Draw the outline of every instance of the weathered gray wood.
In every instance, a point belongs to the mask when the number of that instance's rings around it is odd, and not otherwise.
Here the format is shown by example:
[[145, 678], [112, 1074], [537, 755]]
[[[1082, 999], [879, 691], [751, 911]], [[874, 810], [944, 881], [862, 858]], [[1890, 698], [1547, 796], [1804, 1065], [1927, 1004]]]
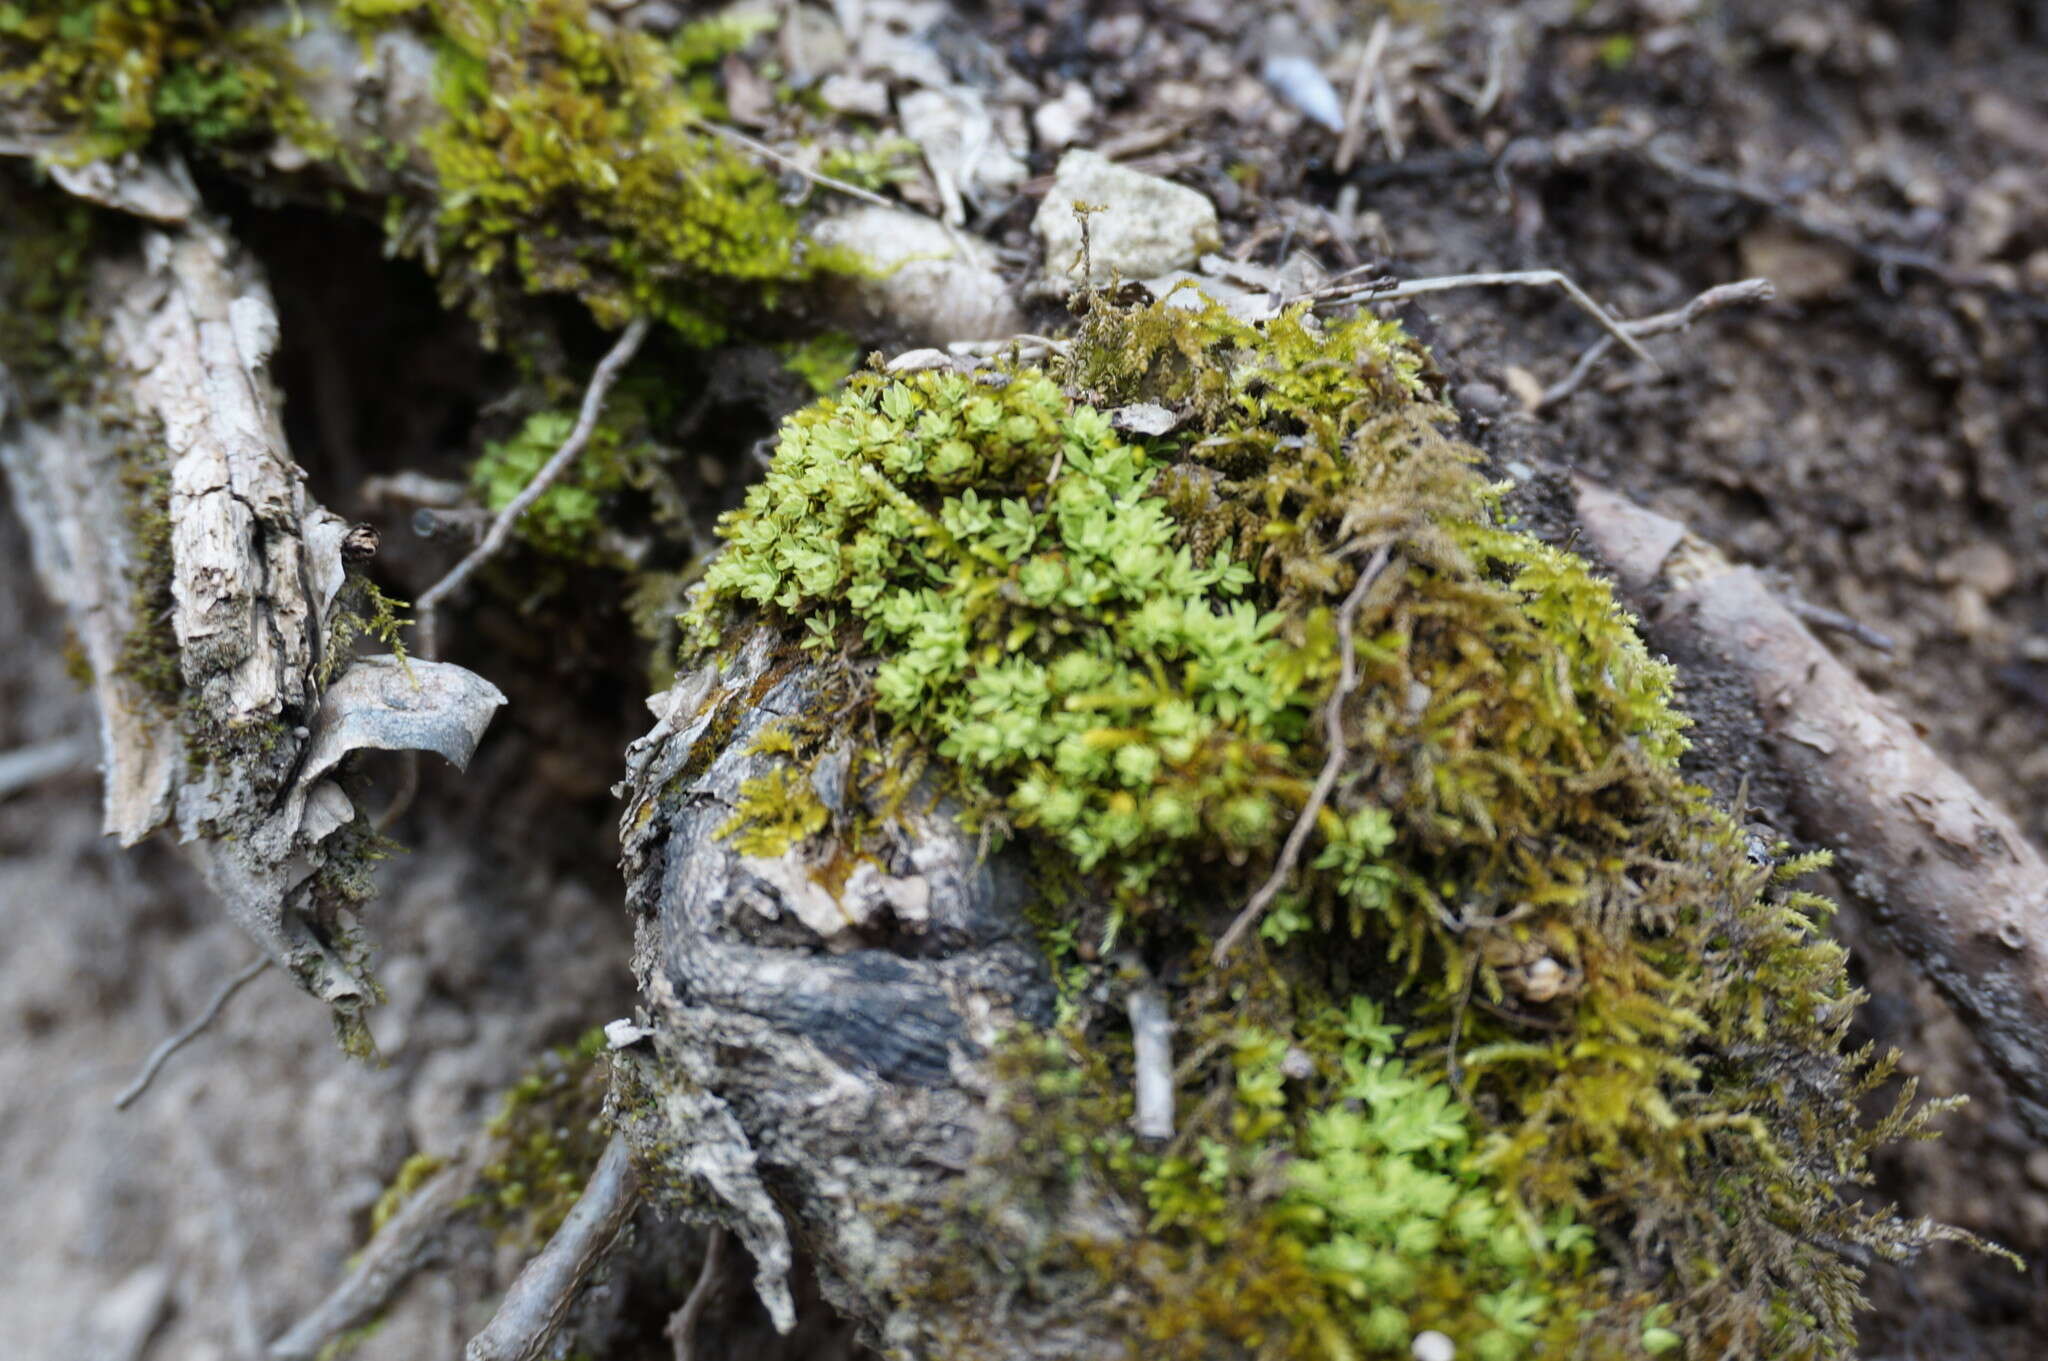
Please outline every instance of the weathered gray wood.
[[[334, 776], [338, 762], [357, 748], [421, 748], [464, 764], [502, 694], [457, 666], [366, 658], [341, 671], [324, 695], [319, 681], [330, 613], [346, 576], [340, 548], [349, 525], [313, 500], [286, 444], [268, 364], [278, 336], [276, 311], [256, 264], [205, 211], [179, 168], [123, 161], [59, 178], [99, 204], [142, 212], [152, 223], [133, 252], [93, 260], [85, 294], [90, 322], [72, 345], [94, 398], [49, 413], [26, 410], [26, 376], [0, 372], [0, 456], [47, 589], [67, 607], [93, 677], [106, 779], [104, 829], [127, 846], [169, 826], [199, 864], [231, 917], [306, 989], [339, 1008], [357, 1008], [374, 992], [357, 963], [338, 950], [308, 897], [334, 834], [357, 816]], [[169, 563], [143, 561], [134, 484], [157, 477], [167, 486]], [[177, 671], [152, 693], [125, 663], [131, 638], [168, 622]], [[169, 620], [137, 618], [139, 574], [168, 570]]]
[[[865, 886], [849, 878], [830, 921], [804, 903], [818, 846], [773, 858], [743, 856], [719, 837], [744, 783], [786, 758], [755, 752], [755, 739], [777, 719], [822, 703], [818, 674], [756, 635], [723, 671], [693, 675], [651, 702], [659, 721], [630, 751], [623, 833], [628, 900], [640, 923], [636, 965], [656, 1036], [617, 1055], [656, 1098], [622, 1110], [626, 1128], [651, 1169], [650, 1191], [736, 1231], [758, 1263], [757, 1288], [780, 1321], [789, 1319], [786, 1277], [792, 1243], [813, 1254], [827, 1298], [876, 1330], [883, 1345], [920, 1355], [994, 1301], [967, 1294], [942, 1309], [895, 1308], [890, 1301], [932, 1267], [929, 1212], [940, 1211], [992, 1131], [983, 1058], [1007, 1026], [1049, 1021], [1054, 989], [1023, 915], [1029, 889], [1024, 867], [1006, 853], [987, 856], [942, 805], [924, 811], [917, 797], [861, 851], [880, 864]], [[1112, 1344], [1051, 1320], [1019, 1317], [1014, 1356], [1091, 1356]], [[875, 816], [830, 755], [818, 763], [812, 786], [835, 813]]]

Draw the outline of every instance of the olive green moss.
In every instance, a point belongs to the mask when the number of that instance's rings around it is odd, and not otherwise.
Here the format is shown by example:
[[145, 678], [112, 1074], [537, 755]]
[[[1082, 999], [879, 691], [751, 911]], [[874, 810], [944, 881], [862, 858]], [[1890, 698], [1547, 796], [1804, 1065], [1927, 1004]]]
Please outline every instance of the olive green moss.
[[373, 1237], [423, 1185], [448, 1164], [446, 1158], [426, 1153], [417, 1153], [405, 1159], [393, 1180], [385, 1188], [372, 1208], [369, 1228]]
[[580, 1196], [611, 1137], [611, 1127], [604, 1114], [610, 1066], [604, 1059], [607, 1048], [602, 1030], [592, 1030], [573, 1045], [549, 1051], [502, 1096], [498, 1110], [485, 1127], [492, 1151], [481, 1172], [481, 1191], [470, 1201], [487, 1227], [525, 1251], [536, 1250], [550, 1238]]
[[402, 630], [413, 622], [402, 614], [410, 604], [387, 596], [370, 578], [359, 572], [349, 572], [329, 611], [321, 657], [315, 669], [315, 682], [323, 689], [352, 658], [357, 644], [366, 639], [378, 643], [405, 666], [407, 659]]
[[411, 6], [357, 2], [343, 8], [361, 26], [404, 21], [428, 36], [437, 48], [437, 92], [445, 113], [422, 137], [437, 178], [434, 259], [450, 297], [465, 300], [489, 327], [502, 291], [574, 294], [608, 327], [645, 314], [704, 344], [721, 339], [731, 308], [772, 305], [782, 290], [825, 271], [857, 271], [854, 257], [806, 242], [797, 211], [783, 201], [777, 178], [705, 127], [724, 112], [708, 66], [755, 35], [757, 24], [724, 19], [685, 26], [670, 42], [594, 18], [589, 0], [427, 0]]
[[0, 361], [9, 374], [23, 416], [52, 420], [66, 407], [90, 411], [115, 449], [130, 550], [128, 611], [133, 622], [123, 639], [114, 668], [134, 682], [143, 700], [168, 717], [177, 713], [183, 693], [177, 640], [170, 620], [172, 569], [168, 474], [158, 438], [100, 370], [97, 323], [87, 307], [88, 272], [95, 253], [123, 246], [133, 229], [117, 217], [55, 191], [26, 165], [0, 164], [0, 195], [10, 212], [0, 245]]
[[[1367, 316], [1327, 323], [1298, 308], [1257, 327], [1188, 295], [1130, 308], [1091, 298], [1068, 354], [1053, 368], [860, 376], [785, 424], [770, 473], [719, 526], [724, 542], [686, 622], [699, 664], [756, 620], [816, 654], [847, 659], [835, 729], [873, 733], [853, 779], [929, 758], [978, 824], [1063, 860], [1083, 887], [1036, 913], [1062, 979], [1103, 979], [1112, 943], [1134, 946], [1173, 982], [1172, 1010], [1195, 1046], [1177, 1076], [1183, 1135], [1162, 1157], [1121, 1137], [1130, 1071], [1103, 988], [1075, 987], [1019, 1138], [1067, 1128], [1058, 1175], [1149, 1210], [1144, 1245], [1099, 1250], [1105, 1279], [1142, 1278], [1145, 1301], [1108, 1289], [1096, 1300], [1167, 1354], [1398, 1355], [1427, 1326], [1492, 1361], [1534, 1350], [1620, 1356], [1690, 1345], [1701, 1355], [1839, 1356], [1851, 1349], [1862, 1254], [1896, 1259], [1951, 1233], [1853, 1200], [1874, 1143], [1921, 1134], [1932, 1105], [1865, 1122], [1858, 1103], [1889, 1069], [1841, 1049], [1858, 998], [1819, 923], [1829, 905], [1787, 885], [1804, 866], [1753, 857], [1733, 818], [1678, 772], [1685, 721], [1671, 703], [1672, 676], [1586, 563], [1514, 529], [1451, 423], [1426, 357], [1395, 325]], [[1342, 701], [1343, 773], [1260, 937], [1214, 968], [1206, 948], [1265, 875], [1327, 758], [1319, 717], [1339, 677], [1338, 605], [1384, 553], [1352, 626], [1358, 685]], [[811, 809], [800, 773], [824, 740], [796, 726], [787, 778], [758, 781], [724, 835], [767, 850], [816, 834], [858, 838]], [[1120, 437], [1106, 412], [1139, 401], [1169, 406], [1184, 422], [1165, 438]], [[1028, 1200], [1049, 1170], [1009, 1155], [983, 1171]], [[975, 1290], [957, 1261], [923, 1288]]]
[[166, 130], [227, 155], [256, 150], [273, 135], [284, 134], [315, 154], [331, 150], [331, 141], [297, 97], [276, 11], [263, 6], [214, 0], [10, 0], [0, 4], [0, 105], [20, 108], [62, 137], [60, 155], [81, 162], [137, 150]]

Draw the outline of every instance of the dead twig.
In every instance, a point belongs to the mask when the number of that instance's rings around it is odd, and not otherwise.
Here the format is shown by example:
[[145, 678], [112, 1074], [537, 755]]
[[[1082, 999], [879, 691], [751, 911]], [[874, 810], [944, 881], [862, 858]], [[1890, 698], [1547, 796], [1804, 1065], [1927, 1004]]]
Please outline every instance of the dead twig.
[[2048, 1137], [2048, 895], [2048, 862], [2005, 811], [1977, 791], [1918, 735], [1909, 717], [1871, 691], [1811, 633], [1756, 569], [1737, 566], [1671, 522], [1587, 481], [1577, 483], [1577, 517], [1586, 537], [1646, 609], [1647, 637], [1666, 646], [1676, 642], [1712, 653], [1749, 687], [1800, 832], [1810, 843], [1834, 847], [1845, 867], [1839, 882], [1860, 898], [1955, 1008], [2007, 1085], [2017, 1117], [2035, 1137]]
[[704, 1260], [697, 1279], [681, 1308], [670, 1319], [664, 1330], [673, 1343], [675, 1361], [693, 1361], [693, 1338], [711, 1292], [723, 1270], [728, 1234], [724, 1227], [714, 1226], [708, 1234]]
[[[1776, 294], [1770, 279], [1757, 277], [1708, 288], [1682, 307], [1620, 324], [1621, 332], [1639, 339], [1685, 329], [1702, 315], [1733, 306], [1760, 304], [1770, 301]], [[1579, 389], [1614, 345], [1613, 335], [1599, 338], [1581, 354], [1566, 377], [1543, 392], [1534, 409], [1544, 410], [1565, 400]]]
[[175, 1053], [202, 1033], [218, 1016], [235, 993], [269, 967], [272, 959], [265, 954], [252, 961], [221, 984], [207, 1004], [192, 1021], [156, 1046], [148, 1056], [134, 1080], [115, 1099], [115, 1108], [125, 1110], [147, 1090], [163, 1066]]
[[1375, 280], [1359, 285], [1329, 286], [1301, 295], [1288, 301], [1310, 300], [1317, 308], [1335, 307], [1357, 302], [1396, 301], [1434, 292], [1473, 287], [1524, 286], [1554, 286], [1563, 290], [1571, 300], [1597, 320], [1607, 333], [1654, 370], [1659, 367], [1654, 359], [1611, 313], [1597, 303], [1572, 278], [1554, 269], [1466, 274], [1407, 280]]
[[1506, 90], [1509, 51], [1519, 36], [1519, 18], [1512, 13], [1495, 16], [1490, 30], [1484, 83], [1473, 104], [1474, 117], [1483, 120], [1490, 116], [1499, 103]]
[[1171, 1139], [1174, 1132], [1174, 1087], [1171, 1020], [1164, 994], [1154, 980], [1146, 975], [1137, 980], [1126, 995], [1126, 1009], [1132, 1033], [1135, 1075], [1135, 1110], [1133, 1126], [1140, 1138], [1161, 1141]]
[[71, 772], [88, 768], [99, 746], [89, 732], [0, 752], [0, 799], [4, 799], [45, 781]]
[[621, 370], [634, 356], [650, 328], [647, 318], [638, 318], [628, 325], [593, 372], [572, 431], [526, 487], [498, 514], [480, 544], [418, 598], [415, 606], [420, 655], [429, 660], [439, 660], [436, 611], [441, 602], [458, 590], [478, 568], [503, 549], [518, 521], [580, 455], [594, 431], [606, 399]]
[[469, 1343], [465, 1351], [466, 1361], [531, 1361], [540, 1356], [559, 1327], [589, 1273], [607, 1253], [638, 1203], [640, 1189], [625, 1136], [614, 1134], [579, 1199], [558, 1230], [515, 1280], [493, 1318]]
[[1390, 560], [1390, 549], [1384, 545], [1376, 551], [1340, 607], [1337, 626], [1340, 649], [1340, 671], [1338, 681], [1323, 709], [1327, 757], [1269, 875], [1214, 947], [1211, 961], [1221, 965], [1242, 937], [1254, 928], [1291, 876], [1308, 837], [1337, 782], [1348, 754], [1343, 722], [1343, 705], [1358, 684], [1354, 630], [1357, 613], [1367, 594]]
[[1842, 634], [1887, 655], [1895, 652], [1896, 644], [1890, 636], [1866, 625], [1842, 612], [1814, 604], [1797, 596], [1789, 596], [1787, 602], [1793, 613], [1807, 623], [1822, 629]]
[[754, 154], [774, 162], [816, 184], [875, 206], [900, 210], [904, 206], [879, 194], [809, 167], [771, 146], [723, 124], [708, 119], [700, 121], [700, 125], [715, 135]]
[[268, 1348], [270, 1361], [310, 1361], [335, 1337], [376, 1317], [438, 1245], [445, 1225], [471, 1191], [482, 1163], [483, 1140], [474, 1138], [464, 1154], [422, 1183], [381, 1227], [354, 1260], [346, 1275], [317, 1306]]
[[1388, 18], [1383, 15], [1376, 19], [1363, 50], [1346, 107], [1343, 132], [1334, 162], [1337, 173], [1347, 174], [1355, 160], [1363, 139], [1362, 117], [1367, 99], [1377, 81], [1378, 71], [1391, 29]]

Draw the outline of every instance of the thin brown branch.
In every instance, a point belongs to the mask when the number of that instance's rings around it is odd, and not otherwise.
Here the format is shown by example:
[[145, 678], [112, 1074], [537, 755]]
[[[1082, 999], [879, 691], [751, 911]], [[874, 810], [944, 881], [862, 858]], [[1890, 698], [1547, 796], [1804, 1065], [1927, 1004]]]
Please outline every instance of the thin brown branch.
[[219, 1015], [235, 993], [269, 967], [272, 958], [265, 954], [252, 961], [221, 984], [207, 1004], [188, 1024], [162, 1042], [149, 1054], [134, 1080], [115, 1099], [115, 1108], [124, 1110], [145, 1093], [161, 1069], [175, 1053], [200, 1035]]
[[670, 1319], [664, 1330], [673, 1343], [674, 1361], [694, 1361], [694, 1335], [712, 1291], [723, 1271], [729, 1234], [722, 1226], [713, 1226], [707, 1237], [704, 1260], [696, 1281], [681, 1308]]
[[1358, 684], [1354, 630], [1357, 613], [1367, 594], [1390, 560], [1390, 549], [1382, 545], [1362, 571], [1340, 609], [1337, 624], [1340, 652], [1340, 676], [1323, 709], [1327, 758], [1283, 846], [1273, 870], [1213, 948], [1212, 961], [1221, 965], [1242, 937], [1255, 928], [1291, 876], [1309, 836], [1340, 775], [1349, 749], [1344, 731], [1343, 706]]
[[2007, 812], [1980, 793], [1921, 738], [1908, 717], [1869, 689], [1811, 633], [1756, 569], [1737, 566], [1671, 522], [1587, 481], [1577, 484], [1577, 516], [1587, 538], [1647, 609], [1648, 633], [1718, 657], [1750, 690], [1802, 837], [1835, 850], [1847, 871], [1838, 877], [1953, 1005], [2007, 1085], [2020, 1120], [2038, 1137], [2048, 1137], [2048, 913], [2048, 862]]
[[571, 432], [531, 481], [497, 516], [480, 544], [416, 601], [417, 628], [420, 656], [438, 661], [437, 607], [463, 585], [476, 570], [503, 549], [518, 521], [563, 473], [575, 462], [594, 432], [608, 393], [622, 370], [637, 351], [650, 328], [647, 318], [636, 318], [623, 332], [593, 373]]
[[614, 1135], [575, 1206], [570, 1210], [561, 1227], [516, 1279], [493, 1318], [467, 1345], [465, 1361], [533, 1361], [543, 1353], [581, 1289], [583, 1282], [612, 1246], [639, 1201], [638, 1180], [625, 1136]]
[[[1730, 307], [1766, 303], [1775, 296], [1775, 288], [1769, 279], [1757, 277], [1720, 285], [1703, 291], [1682, 307], [1620, 324], [1622, 333], [1640, 339], [1688, 328], [1701, 316]], [[1584, 351], [1565, 378], [1545, 391], [1536, 405], [1539, 411], [1558, 404], [1577, 391], [1614, 346], [1614, 336], [1603, 336]]]
[[1805, 622], [1815, 627], [1844, 635], [1875, 650], [1888, 655], [1895, 651], [1896, 643], [1890, 636], [1838, 611], [1792, 596], [1786, 601], [1794, 613]]

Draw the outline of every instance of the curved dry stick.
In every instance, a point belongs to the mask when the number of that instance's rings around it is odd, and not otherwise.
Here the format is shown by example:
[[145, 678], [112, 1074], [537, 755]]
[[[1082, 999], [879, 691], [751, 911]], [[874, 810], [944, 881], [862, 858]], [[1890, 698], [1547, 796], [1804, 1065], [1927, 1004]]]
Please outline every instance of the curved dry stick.
[[1442, 276], [1396, 281], [1376, 280], [1354, 287], [1328, 288], [1301, 295], [1319, 307], [1333, 307], [1358, 302], [1374, 303], [1403, 300], [1427, 293], [1475, 287], [1526, 286], [1555, 286], [1561, 288], [1573, 302], [1595, 319], [1608, 334], [1655, 371], [1661, 367], [1626, 326], [1585, 292], [1571, 277], [1555, 269], [1530, 270]]
[[272, 962], [271, 956], [262, 954], [221, 984], [209, 1002], [192, 1021], [156, 1046], [146, 1059], [134, 1080], [115, 1099], [115, 1108], [124, 1110], [144, 1094], [166, 1062], [180, 1049], [197, 1037], [214, 1021], [237, 991], [269, 967]]
[[413, 1272], [423, 1264], [439, 1240], [442, 1229], [472, 1188], [481, 1164], [481, 1140], [473, 1140], [463, 1155], [422, 1183], [379, 1230], [357, 1256], [351, 1269], [326, 1297], [267, 1350], [270, 1361], [311, 1361], [334, 1336], [366, 1323], [382, 1311]]
[[583, 398], [576, 421], [568, 436], [523, 490], [494, 519], [482, 542], [421, 596], [415, 604], [421, 655], [430, 660], [438, 659], [437, 605], [462, 586], [477, 569], [503, 549], [518, 521], [579, 456], [595, 430], [607, 396], [624, 366], [631, 360], [650, 329], [647, 318], [637, 318], [627, 326], [594, 371]]
[[531, 1361], [540, 1356], [575, 1299], [585, 1278], [609, 1250], [639, 1201], [638, 1181], [626, 1139], [615, 1133], [579, 1199], [553, 1237], [518, 1276], [491, 1321], [467, 1344], [465, 1361]]
[[703, 1263], [699, 1275], [683, 1305], [668, 1322], [665, 1332], [673, 1344], [675, 1361], [693, 1361], [694, 1333], [707, 1303], [712, 1289], [723, 1269], [724, 1255], [729, 1235], [726, 1229], [714, 1226], [708, 1233]]
[[2048, 862], [2009, 815], [1983, 796], [1919, 737], [1908, 719], [1871, 691], [1819, 641], [1753, 568], [1737, 567], [1675, 523], [1582, 479], [1577, 485], [1577, 510], [1586, 536], [1630, 588], [1651, 603], [1650, 632], [1686, 637], [1750, 683], [1773, 756], [1789, 780], [1791, 809], [1807, 839], [1837, 850], [1845, 883], [1951, 1003], [1981, 1044], [2012, 1095], [2016, 1110], [2036, 1137], [2048, 1139]]
[[1353, 626], [1364, 597], [1387, 565], [1391, 550], [1384, 546], [1375, 552], [1340, 608], [1337, 626], [1340, 648], [1340, 678], [1323, 708], [1327, 759], [1282, 848], [1273, 870], [1213, 948], [1212, 961], [1220, 965], [1248, 931], [1256, 926], [1293, 871], [1309, 835], [1340, 774], [1348, 752], [1342, 716], [1343, 705], [1358, 684]]
[[[1680, 308], [1620, 323], [1622, 331], [1631, 336], [1642, 338], [1688, 328], [1702, 315], [1729, 307], [1765, 303], [1775, 298], [1775, 287], [1768, 278], [1753, 277], [1707, 289]], [[1614, 337], [1608, 334], [1596, 341], [1583, 352], [1567, 376], [1542, 393], [1534, 409], [1541, 411], [1562, 401], [1578, 390], [1599, 363], [1613, 349]]]

